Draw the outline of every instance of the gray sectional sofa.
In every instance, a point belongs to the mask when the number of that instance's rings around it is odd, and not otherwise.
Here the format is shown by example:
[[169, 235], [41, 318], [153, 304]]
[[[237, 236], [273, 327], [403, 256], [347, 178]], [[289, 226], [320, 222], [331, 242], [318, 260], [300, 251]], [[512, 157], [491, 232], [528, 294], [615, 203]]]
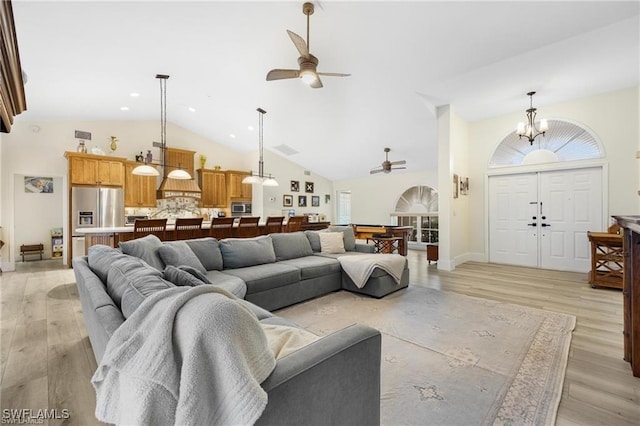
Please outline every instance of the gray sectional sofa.
[[[321, 254], [317, 232], [284, 233], [247, 239], [216, 240], [209, 238], [170, 242], [161, 242], [153, 236], [121, 243], [119, 250], [104, 246], [92, 246], [87, 256], [72, 259], [87, 329], [96, 359], [99, 364], [110, 338], [116, 330], [146, 297], [160, 290], [176, 285], [197, 285], [206, 282], [222, 287], [243, 300], [261, 322], [298, 327], [293, 323], [268, 312], [334, 291], [345, 289], [379, 297], [408, 286], [408, 271], [406, 267], [399, 285], [384, 272], [376, 269], [363, 289], [356, 287], [342, 270], [336, 257], [343, 255], [356, 255], [372, 251], [368, 245], [356, 244], [350, 229], [336, 229], [344, 234], [345, 254]], [[376, 329], [356, 324], [320, 339], [278, 360], [274, 371], [261, 385], [268, 394], [268, 404], [257, 424], [379, 424], [379, 407], [381, 335]]]

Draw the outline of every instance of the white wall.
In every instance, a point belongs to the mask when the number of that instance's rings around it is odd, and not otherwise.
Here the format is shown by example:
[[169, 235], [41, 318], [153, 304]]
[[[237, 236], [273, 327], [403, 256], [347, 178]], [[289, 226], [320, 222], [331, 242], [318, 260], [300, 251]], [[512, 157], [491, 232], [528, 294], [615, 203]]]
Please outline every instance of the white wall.
[[[20, 258], [20, 245], [44, 243], [44, 253], [43, 258], [51, 258], [51, 236], [50, 232], [52, 228], [62, 228], [64, 222], [62, 208], [64, 188], [62, 176], [53, 177], [54, 193], [32, 193], [24, 191], [24, 175], [14, 175], [14, 206], [16, 213], [14, 223], [14, 244], [12, 250], [14, 259]], [[27, 260], [40, 259], [34, 255], [24, 258]]]
[[414, 186], [425, 185], [438, 189], [437, 171], [409, 172], [394, 171], [388, 174], [381, 173], [361, 178], [335, 181], [333, 187], [332, 202], [335, 215], [335, 198], [338, 191], [351, 191], [351, 219], [352, 223], [369, 224], [391, 224], [390, 213], [395, 210], [395, 206], [400, 196], [408, 189]]
[[[640, 214], [640, 199], [636, 192], [639, 187], [638, 161], [634, 158], [639, 146], [639, 87], [625, 89], [554, 105], [538, 106], [538, 116], [550, 119], [563, 119], [575, 122], [583, 127], [589, 128], [600, 140], [604, 146], [606, 157], [604, 161], [609, 164], [608, 189], [608, 214]], [[522, 121], [525, 115], [524, 106], [522, 111], [491, 119], [469, 123], [468, 151], [471, 188], [469, 192], [469, 209], [474, 213], [469, 219], [469, 246], [475, 260], [487, 260], [485, 226], [487, 222], [486, 213], [486, 191], [488, 164], [495, 149], [505, 136], [513, 131], [517, 122]]]

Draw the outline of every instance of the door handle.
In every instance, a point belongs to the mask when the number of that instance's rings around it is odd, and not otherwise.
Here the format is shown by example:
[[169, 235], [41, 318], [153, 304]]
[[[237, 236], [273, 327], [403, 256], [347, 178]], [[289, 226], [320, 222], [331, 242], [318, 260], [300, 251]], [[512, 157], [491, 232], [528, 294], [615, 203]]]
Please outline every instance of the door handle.
[[526, 225], [536, 227], [537, 225], [537, 223], [533, 222], [535, 223], [529, 223]]
[[541, 226], [544, 227], [548, 227], [552, 226], [550, 224], [542, 223]]

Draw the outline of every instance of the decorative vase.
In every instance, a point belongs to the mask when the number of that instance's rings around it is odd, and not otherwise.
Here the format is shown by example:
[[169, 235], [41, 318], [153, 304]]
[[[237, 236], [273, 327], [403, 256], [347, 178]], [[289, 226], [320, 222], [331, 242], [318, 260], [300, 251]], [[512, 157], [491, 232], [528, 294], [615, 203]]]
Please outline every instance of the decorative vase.
[[200, 160], [201, 168], [204, 169], [206, 164], [207, 158], [205, 155], [200, 155]]
[[78, 145], [77, 148], [77, 152], [82, 153], [87, 153], [87, 148], [84, 140], [80, 140]]
[[150, 149], [149, 151], [148, 149], [146, 156], [146, 162], [147, 164], [151, 164], [153, 160], [153, 156]]
[[112, 152], [115, 152], [117, 148], [117, 144], [118, 140], [117, 137], [113, 136], [110, 136], [110, 148]]

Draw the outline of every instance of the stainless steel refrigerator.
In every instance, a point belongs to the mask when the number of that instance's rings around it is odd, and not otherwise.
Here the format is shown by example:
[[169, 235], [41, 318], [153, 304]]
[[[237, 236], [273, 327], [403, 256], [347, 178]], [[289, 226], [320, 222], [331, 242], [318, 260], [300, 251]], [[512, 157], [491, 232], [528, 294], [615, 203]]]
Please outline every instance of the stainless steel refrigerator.
[[72, 217], [72, 231], [73, 257], [84, 255], [84, 235], [76, 232], [77, 228], [120, 227], [124, 226], [125, 215], [124, 202], [124, 190], [120, 188], [88, 187], [72, 187], [72, 207], [71, 211]]

